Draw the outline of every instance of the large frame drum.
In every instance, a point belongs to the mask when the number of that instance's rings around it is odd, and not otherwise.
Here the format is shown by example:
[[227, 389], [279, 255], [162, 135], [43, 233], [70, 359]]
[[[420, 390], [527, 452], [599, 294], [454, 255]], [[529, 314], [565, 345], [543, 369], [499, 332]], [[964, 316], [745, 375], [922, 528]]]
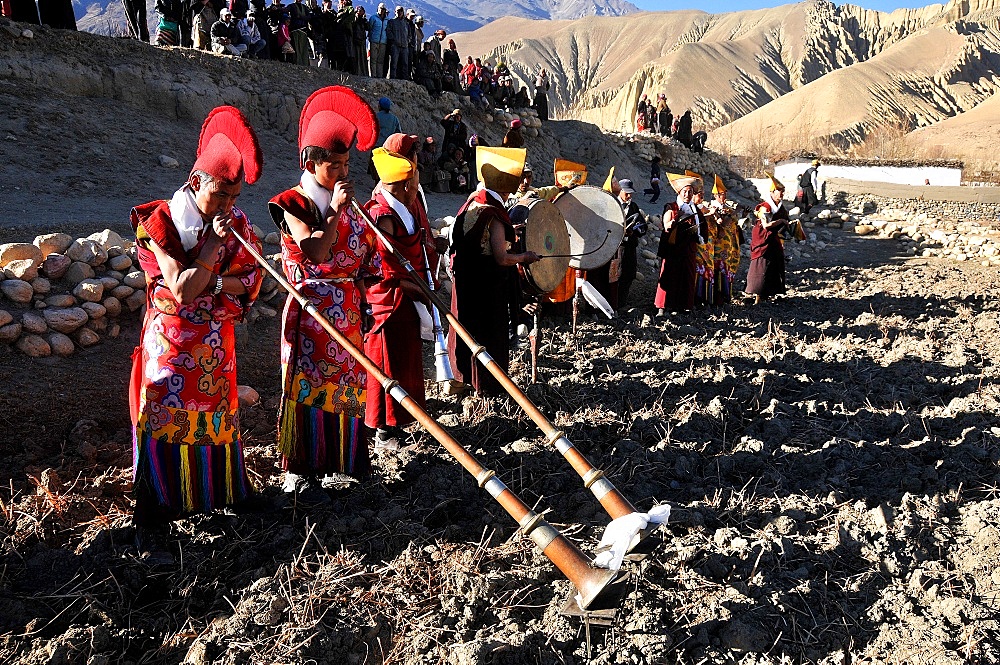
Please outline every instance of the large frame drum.
[[511, 211], [511, 218], [515, 223], [524, 218], [524, 249], [535, 253], [543, 259], [530, 265], [520, 265], [526, 291], [535, 295], [542, 295], [556, 288], [562, 282], [570, 261], [570, 238], [565, 220], [557, 207], [548, 201], [537, 199], [520, 201]]
[[562, 214], [565, 220], [570, 242], [570, 252], [573, 256], [568, 263], [570, 267], [585, 270], [590, 270], [603, 266], [612, 259], [623, 241], [625, 230], [624, 212], [615, 197], [598, 187], [583, 185], [567, 191], [554, 200], [554, 204]]

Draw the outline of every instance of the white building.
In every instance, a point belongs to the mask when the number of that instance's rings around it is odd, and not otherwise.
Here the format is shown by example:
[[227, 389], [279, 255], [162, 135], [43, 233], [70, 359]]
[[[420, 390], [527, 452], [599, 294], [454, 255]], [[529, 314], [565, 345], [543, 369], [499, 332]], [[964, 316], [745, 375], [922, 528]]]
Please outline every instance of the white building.
[[[958, 161], [942, 160], [890, 160], [854, 159], [835, 157], [819, 157], [822, 164], [818, 173], [820, 182], [827, 179], [842, 179], [866, 182], [921, 186], [925, 185], [940, 186], [961, 186], [963, 163]], [[773, 159], [775, 177], [786, 186], [786, 197], [793, 198], [798, 187], [798, 178], [818, 156], [808, 153], [793, 153]]]

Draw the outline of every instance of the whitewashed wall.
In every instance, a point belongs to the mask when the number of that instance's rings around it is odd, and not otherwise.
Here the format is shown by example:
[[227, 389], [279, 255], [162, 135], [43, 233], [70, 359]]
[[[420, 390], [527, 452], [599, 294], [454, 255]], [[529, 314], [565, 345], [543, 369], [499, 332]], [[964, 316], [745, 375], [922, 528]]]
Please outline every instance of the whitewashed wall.
[[[860, 181], [922, 186], [928, 179], [931, 186], [959, 186], [961, 182], [962, 169], [956, 168], [923, 166], [919, 167], [860, 166], [824, 165], [819, 168], [819, 179], [836, 178]], [[775, 176], [786, 185], [786, 195], [793, 198], [797, 189], [798, 175], [809, 167], [810, 160], [798, 159], [778, 163], [775, 169]]]

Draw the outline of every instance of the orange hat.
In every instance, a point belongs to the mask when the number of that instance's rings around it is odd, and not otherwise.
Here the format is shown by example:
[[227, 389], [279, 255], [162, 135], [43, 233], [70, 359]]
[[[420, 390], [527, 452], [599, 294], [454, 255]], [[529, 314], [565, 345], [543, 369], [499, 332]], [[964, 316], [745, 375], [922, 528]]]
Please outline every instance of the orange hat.
[[388, 137], [385, 141], [382, 147], [391, 152], [407, 157], [417, 149], [420, 140], [418, 136], [400, 133], [396, 133]]
[[212, 110], [207, 117], [200, 132], [196, 161], [192, 170], [199, 170], [221, 180], [232, 183], [239, 181], [241, 174], [249, 185], [257, 181], [261, 173], [263, 162], [262, 153], [256, 135], [245, 118], [239, 110], [231, 106], [221, 106]]
[[300, 116], [298, 141], [300, 154], [307, 147], [314, 146], [340, 153], [347, 152], [353, 142], [357, 138], [357, 150], [366, 151], [374, 146], [378, 132], [378, 124], [374, 113], [369, 105], [351, 89], [343, 86], [330, 86], [316, 91], [306, 100]]
[[702, 178], [699, 174], [687, 169], [686, 168], [684, 176], [691, 178], [693, 178], [697, 181], [692, 185], [696, 192], [703, 191], [703, 187], [704, 187]]
[[554, 164], [554, 175], [556, 187], [570, 187], [585, 184], [588, 172], [586, 165], [559, 158], [556, 158]]

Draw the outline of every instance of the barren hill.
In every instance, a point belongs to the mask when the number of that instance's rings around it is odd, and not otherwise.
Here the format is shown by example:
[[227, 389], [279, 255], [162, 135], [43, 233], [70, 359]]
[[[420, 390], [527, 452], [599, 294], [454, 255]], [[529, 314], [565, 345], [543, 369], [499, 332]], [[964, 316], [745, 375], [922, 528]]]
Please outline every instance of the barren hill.
[[961, 156], [967, 159], [985, 162], [997, 162], [996, 147], [993, 141], [1000, 123], [1000, 97], [994, 95], [973, 108], [912, 132], [909, 137], [911, 144], [930, 154], [939, 153], [943, 156]]
[[632, 126], [635, 106], [641, 95], [665, 92], [672, 109], [692, 108], [696, 123], [713, 129], [750, 115], [732, 126], [733, 142], [744, 143], [759, 127], [782, 126], [783, 132], [799, 135], [819, 131], [832, 134], [835, 144], [847, 145], [862, 139], [872, 127], [908, 118], [912, 127], [928, 124], [969, 109], [993, 93], [996, 71], [999, 13], [993, 0], [960, 1], [886, 13], [817, 0], [777, 8], [713, 15], [698, 11], [635, 14], [621, 17], [552, 22], [503, 19], [460, 38], [461, 50], [505, 59], [524, 82], [540, 65], [554, 74], [550, 102], [557, 114], [589, 120], [606, 127], [618, 129]]

